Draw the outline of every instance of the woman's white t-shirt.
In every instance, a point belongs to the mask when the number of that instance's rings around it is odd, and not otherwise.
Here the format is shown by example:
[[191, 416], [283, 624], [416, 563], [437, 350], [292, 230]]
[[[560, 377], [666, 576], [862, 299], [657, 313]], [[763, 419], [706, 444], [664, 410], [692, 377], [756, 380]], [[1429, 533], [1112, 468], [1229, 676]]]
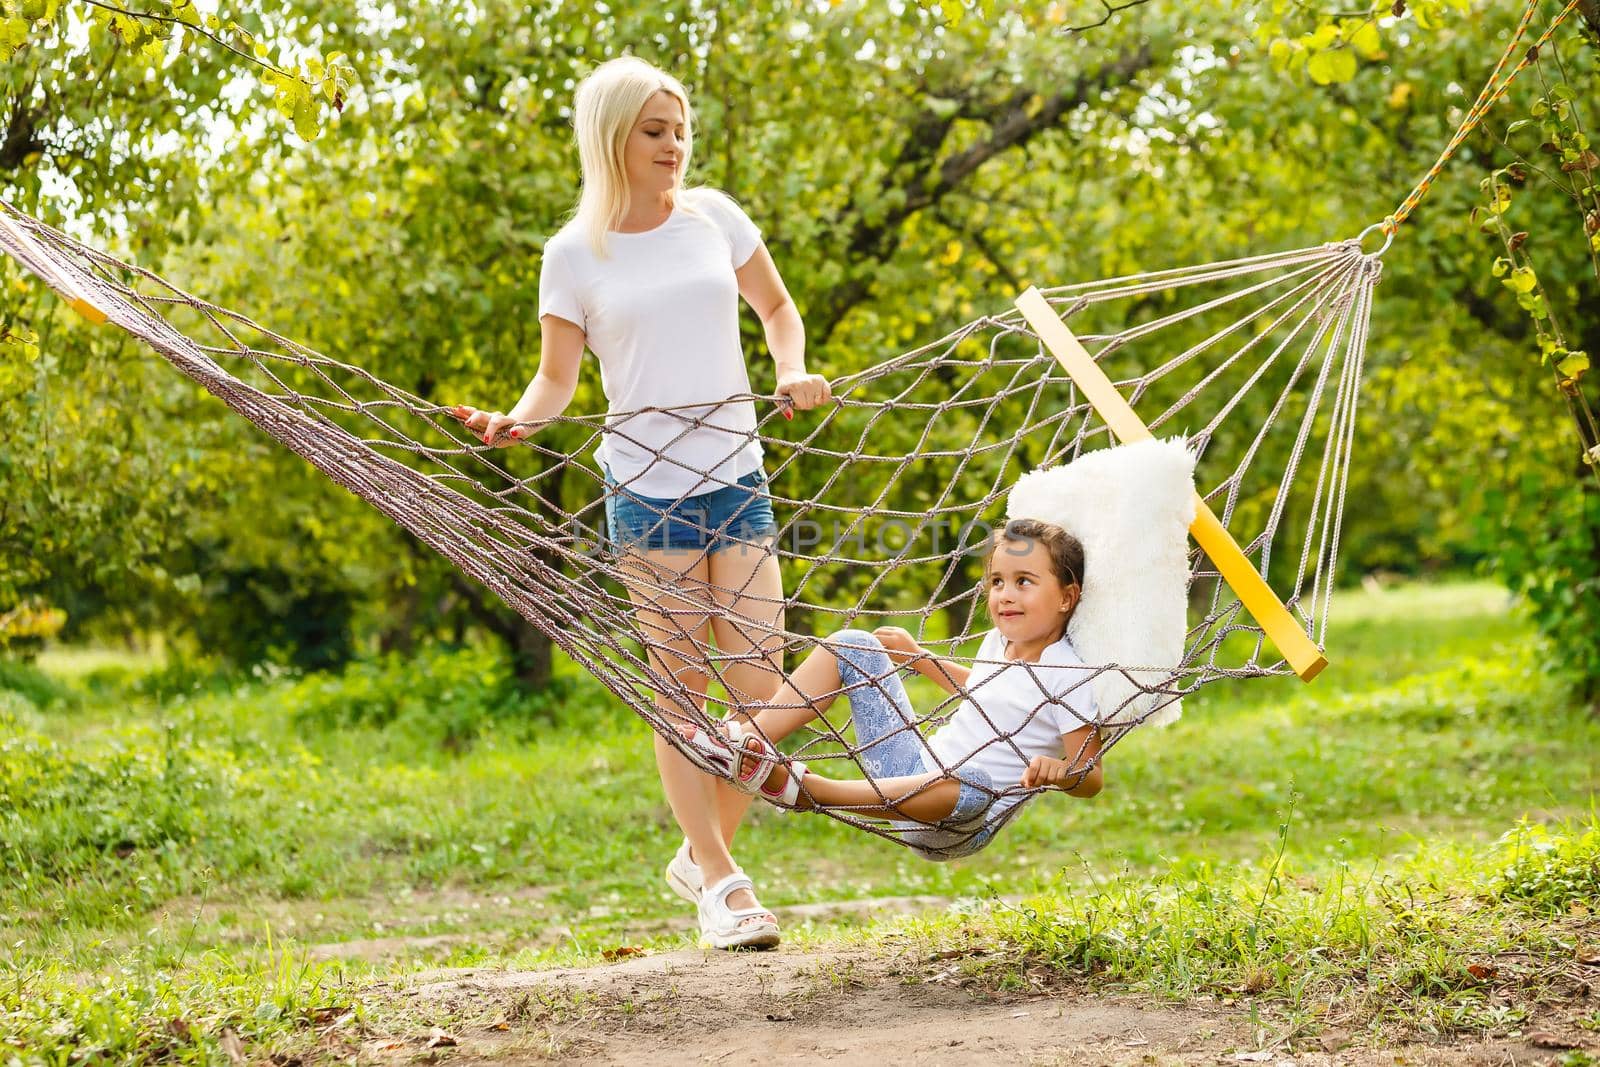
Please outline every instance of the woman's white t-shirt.
[[[1006, 639], [995, 629], [985, 635], [965, 687], [970, 699], [964, 700], [946, 724], [928, 737], [927, 744], [938, 764], [949, 770], [980, 769], [987, 773], [997, 793], [1019, 785], [1030, 761], [1036, 756], [1063, 758], [1062, 735], [1094, 723], [1093, 671], [1084, 665], [1066, 636], [1046, 647], [1036, 663], [1006, 660]], [[1022, 798], [1006, 796], [991, 808], [985, 820], [991, 822]]]
[[[608, 401], [607, 431], [595, 456], [618, 482], [637, 495], [670, 499], [715, 491], [760, 468], [762, 456], [753, 401], [718, 402], [752, 392], [738, 331], [739, 295], [735, 273], [760, 247], [761, 232], [732, 199], [712, 189], [685, 190], [666, 221], [647, 232], [607, 234], [607, 259], [595, 256], [585, 233], [571, 223], [547, 241], [541, 266], [539, 314], [557, 316], [581, 327], [600, 364], [603, 389]], [[678, 410], [639, 412], [646, 407]]]

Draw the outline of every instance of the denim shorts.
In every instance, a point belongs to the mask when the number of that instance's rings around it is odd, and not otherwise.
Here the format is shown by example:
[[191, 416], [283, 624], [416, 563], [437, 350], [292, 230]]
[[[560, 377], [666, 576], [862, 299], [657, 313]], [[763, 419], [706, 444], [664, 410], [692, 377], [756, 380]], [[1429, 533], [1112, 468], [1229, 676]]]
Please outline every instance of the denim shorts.
[[[838, 661], [842, 692], [850, 703], [862, 769], [873, 779], [930, 774], [938, 768], [929, 764], [930, 755], [917, 727], [910, 701], [898, 672], [876, 636], [861, 630], [842, 630], [827, 639]], [[961, 783], [955, 809], [943, 820], [930, 826], [914, 822], [894, 821], [902, 840], [926, 860], [946, 860], [976, 853], [991, 841], [998, 827], [985, 821], [997, 798], [990, 776], [979, 768], [953, 768], [947, 773]]]
[[606, 490], [605, 505], [608, 533], [614, 550], [680, 550], [712, 553], [738, 545], [751, 545], [775, 534], [777, 529], [768, 492], [765, 472], [759, 469], [728, 485], [695, 496], [662, 499], [642, 496], [619, 484], [609, 470], [604, 468]]

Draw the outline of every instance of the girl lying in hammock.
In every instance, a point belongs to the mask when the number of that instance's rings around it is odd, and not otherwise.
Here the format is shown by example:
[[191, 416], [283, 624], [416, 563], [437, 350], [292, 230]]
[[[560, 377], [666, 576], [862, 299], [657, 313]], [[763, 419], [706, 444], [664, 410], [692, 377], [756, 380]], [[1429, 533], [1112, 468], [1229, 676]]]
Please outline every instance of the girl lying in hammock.
[[[994, 629], [985, 636], [972, 667], [929, 654], [904, 629], [844, 630], [816, 648], [774, 698], [753, 715], [753, 727], [730, 720], [717, 738], [690, 724], [680, 728], [685, 739], [743, 789], [784, 807], [808, 810], [820, 805], [869, 817], [908, 820], [895, 823], [909, 844], [930, 860], [970, 854], [986, 846], [1011, 810], [1037, 788], [1054, 787], [1078, 797], [1095, 796], [1104, 782], [1090, 677], [1065, 633], [1081, 595], [1084, 570], [1083, 545], [1057, 525], [1033, 519], [1018, 519], [991, 540], [986, 559], [985, 594]], [[800, 761], [778, 762], [768, 741], [779, 741], [822, 714], [841, 693], [848, 697], [866, 780], [834, 780], [811, 772]], [[897, 671], [907, 665], [953, 695], [969, 694], [946, 725], [924, 739]]]

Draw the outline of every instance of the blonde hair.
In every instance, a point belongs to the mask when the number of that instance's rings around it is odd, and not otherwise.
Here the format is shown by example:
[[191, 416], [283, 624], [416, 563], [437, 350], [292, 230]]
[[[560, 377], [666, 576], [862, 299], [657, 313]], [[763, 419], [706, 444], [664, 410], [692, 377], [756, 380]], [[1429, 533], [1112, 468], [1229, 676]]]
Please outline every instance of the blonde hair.
[[637, 57], [625, 56], [602, 63], [577, 86], [574, 101], [574, 125], [580, 157], [582, 188], [572, 225], [585, 234], [597, 257], [605, 258], [608, 231], [618, 228], [629, 207], [629, 191], [624, 162], [624, 147], [641, 109], [656, 92], [665, 91], [675, 98], [683, 109], [685, 145], [674, 188], [667, 196], [673, 207], [682, 206], [683, 176], [687, 172], [692, 148], [692, 110], [684, 86], [675, 78]]

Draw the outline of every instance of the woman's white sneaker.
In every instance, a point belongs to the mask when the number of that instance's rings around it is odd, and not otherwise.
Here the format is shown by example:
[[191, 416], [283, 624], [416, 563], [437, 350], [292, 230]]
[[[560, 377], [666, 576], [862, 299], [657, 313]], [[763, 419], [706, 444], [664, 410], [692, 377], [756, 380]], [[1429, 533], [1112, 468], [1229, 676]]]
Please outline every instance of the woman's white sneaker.
[[665, 869], [665, 880], [674, 893], [691, 903], [699, 903], [703, 892], [703, 878], [699, 867], [692, 861], [689, 841], [685, 838]]
[[699, 901], [700, 936], [702, 943], [718, 949], [771, 949], [780, 943], [780, 933], [775, 917], [766, 909], [758, 905], [752, 908], [729, 908], [726, 898], [739, 889], [754, 891], [753, 882], [744, 873], [736, 871], [705, 890]]

